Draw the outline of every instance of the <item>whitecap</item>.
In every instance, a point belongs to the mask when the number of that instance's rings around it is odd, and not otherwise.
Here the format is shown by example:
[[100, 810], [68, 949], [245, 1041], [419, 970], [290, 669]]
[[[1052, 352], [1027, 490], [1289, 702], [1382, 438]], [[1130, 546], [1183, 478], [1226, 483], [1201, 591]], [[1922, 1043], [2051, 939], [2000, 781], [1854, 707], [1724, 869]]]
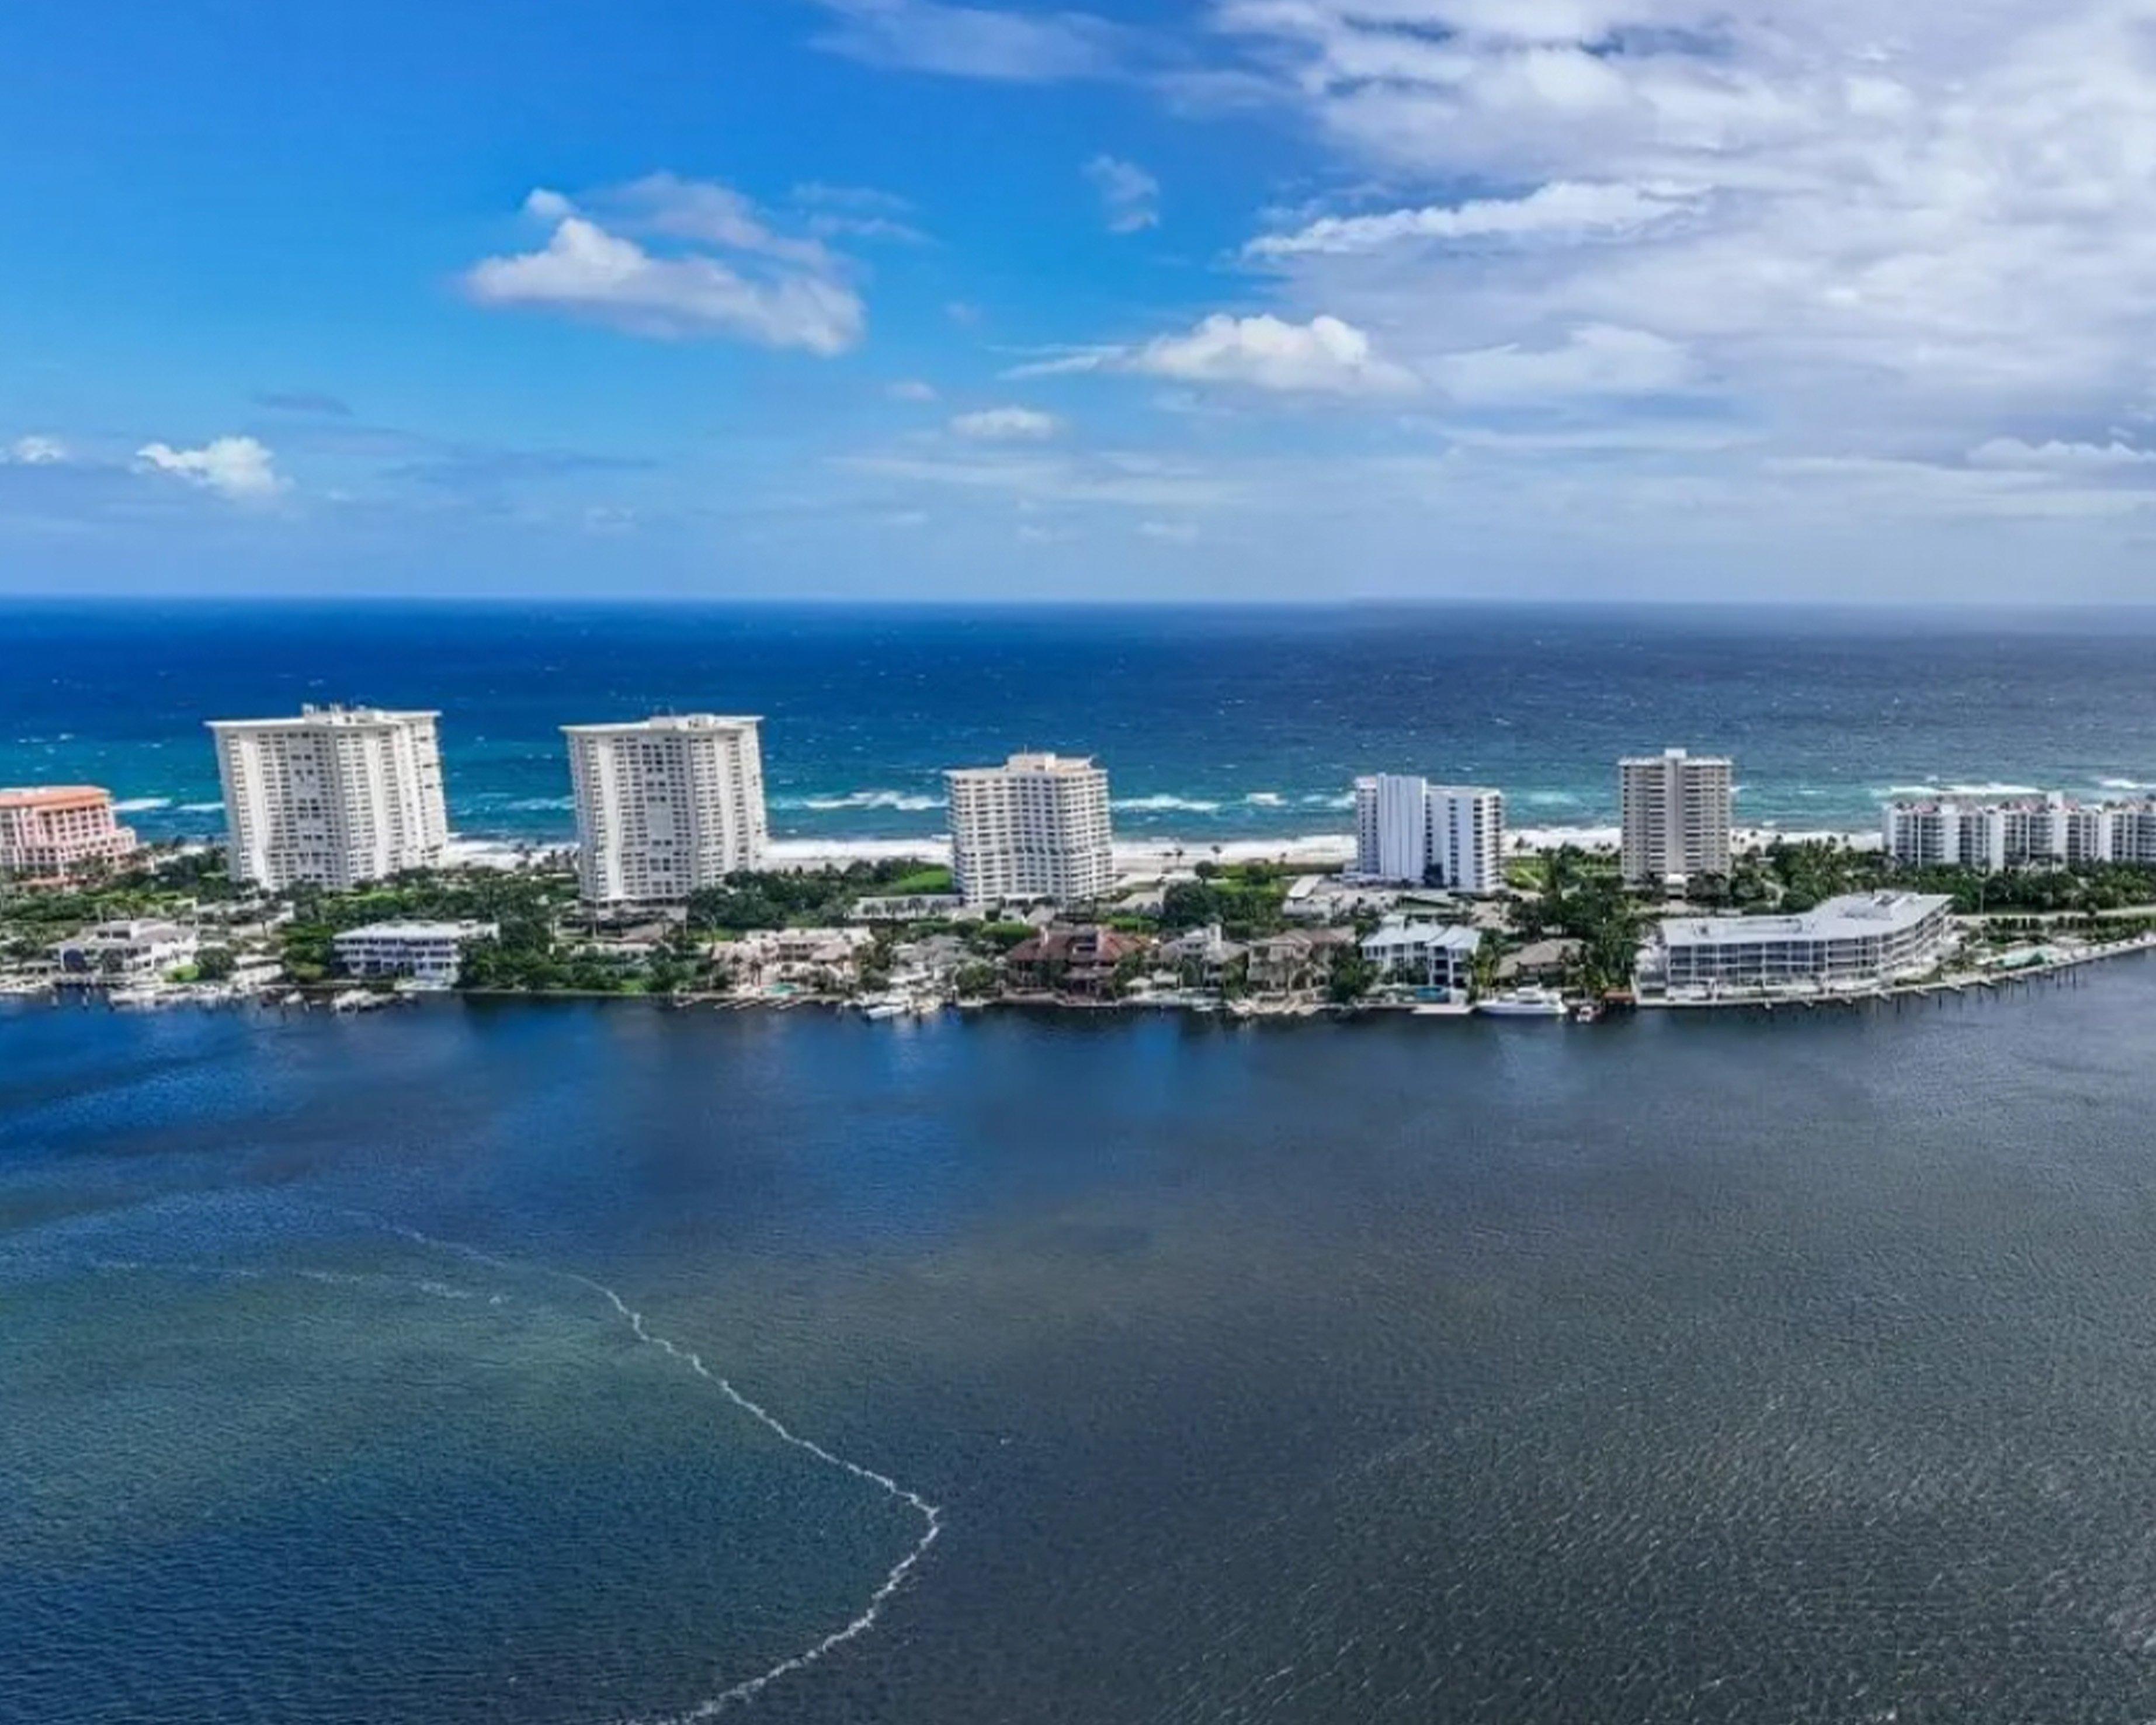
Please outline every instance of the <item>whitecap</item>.
[[1181, 797], [1167, 793], [1158, 793], [1142, 797], [1116, 799], [1111, 807], [1128, 812], [1160, 812], [1178, 811], [1201, 814], [1217, 814], [1221, 807], [1218, 801]]
[[115, 813], [121, 814], [142, 813], [167, 809], [171, 806], [171, 798], [160, 797], [145, 797], [116, 801], [112, 806]]
[[1246, 803], [1255, 806], [1269, 808], [1276, 808], [1283, 805], [1285, 799], [1279, 793], [1269, 791], [1260, 791], [1248, 793], [1244, 799]]
[[927, 812], [945, 807], [943, 798], [883, 788], [872, 788], [839, 794], [776, 799], [776, 806], [823, 812], [856, 809], [909, 812]]

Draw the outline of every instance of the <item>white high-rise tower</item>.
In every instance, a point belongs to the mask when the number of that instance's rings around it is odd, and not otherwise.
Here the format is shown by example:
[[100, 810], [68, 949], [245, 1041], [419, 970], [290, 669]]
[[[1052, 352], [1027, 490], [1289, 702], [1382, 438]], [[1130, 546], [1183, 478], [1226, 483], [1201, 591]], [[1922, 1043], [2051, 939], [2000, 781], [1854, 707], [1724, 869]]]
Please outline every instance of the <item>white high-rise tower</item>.
[[582, 896], [591, 903], [675, 903], [733, 873], [761, 866], [767, 837], [757, 717], [697, 714], [660, 716], [632, 723], [567, 726], [579, 842], [578, 870]]
[[295, 718], [213, 721], [223, 797], [231, 870], [235, 879], [279, 891], [304, 882], [338, 889], [440, 862], [448, 834], [436, 712], [309, 706]]
[[1114, 880], [1107, 775], [1088, 758], [1019, 752], [999, 767], [947, 771], [955, 887], [969, 905], [988, 904], [1007, 899], [1049, 899], [1062, 904], [1088, 901], [1106, 894]]

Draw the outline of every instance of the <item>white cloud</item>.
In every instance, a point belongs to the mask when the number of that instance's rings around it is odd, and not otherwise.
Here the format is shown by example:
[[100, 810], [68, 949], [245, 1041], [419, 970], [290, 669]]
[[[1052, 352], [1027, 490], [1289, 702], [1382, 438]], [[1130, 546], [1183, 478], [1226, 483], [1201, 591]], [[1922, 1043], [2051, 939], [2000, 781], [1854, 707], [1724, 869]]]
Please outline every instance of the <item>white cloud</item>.
[[1997, 438], [1987, 441], [1969, 451], [1969, 462], [1972, 466], [1998, 470], [2019, 470], [2094, 475], [2103, 472], [2129, 473], [2156, 464], [2156, 451], [2137, 449], [2116, 438], [2105, 444], [2051, 440], [2036, 445], [2013, 438]]
[[1162, 542], [1178, 544], [1188, 544], [1196, 542], [1200, 536], [1198, 528], [1191, 522], [1177, 521], [1147, 520], [1139, 523], [1137, 531], [1142, 536]]
[[136, 465], [141, 471], [167, 475], [236, 501], [259, 501], [286, 490], [290, 482], [275, 472], [272, 451], [251, 436], [226, 436], [214, 439], [198, 449], [178, 449], [162, 442], [152, 442], [136, 451]]
[[1353, 394], [1394, 393], [1416, 387], [1413, 376], [1378, 357], [1365, 332], [1333, 316], [1320, 315], [1301, 325], [1265, 314], [1241, 317], [1214, 313], [1184, 336], [1157, 337], [1128, 356], [1129, 369], [1189, 382], [1241, 384], [1270, 391]]
[[1214, 313], [1185, 334], [1158, 336], [1140, 346], [1104, 346], [1077, 349], [1015, 367], [1008, 375], [1015, 377], [1120, 370], [1196, 383], [1245, 387], [1270, 392], [1348, 396], [1399, 394], [1419, 387], [1414, 374], [1378, 356], [1366, 332], [1332, 316], [1320, 315], [1302, 324], [1265, 314], [1242, 317]]
[[1160, 186], [1156, 177], [1138, 164], [1102, 153], [1088, 162], [1082, 171], [1101, 196], [1110, 231], [1126, 234], [1158, 225]]
[[58, 464], [68, 459], [69, 450], [59, 439], [40, 434], [25, 434], [16, 439], [0, 451], [0, 462], [31, 465], [48, 465]]
[[1603, 234], [1630, 234], [1686, 210], [1692, 201], [1679, 187], [1556, 181], [1514, 199], [1486, 198], [1358, 216], [1320, 218], [1295, 232], [1260, 235], [1245, 249], [1255, 258], [1283, 258], [1304, 254], [1354, 254], [1410, 240], [1580, 239]]
[[1301, 109], [1332, 148], [1344, 179], [1488, 191], [1368, 215], [1330, 215], [1253, 241], [1248, 251], [1277, 270], [1284, 300], [1383, 322], [1395, 356], [1423, 369], [1462, 349], [1538, 348], [1553, 331], [1599, 326], [1649, 332], [1687, 351], [1723, 401], [1794, 444], [1841, 448], [1852, 399], [1878, 448], [1976, 447], [2021, 424], [2112, 424], [2148, 405], [2156, 385], [2156, 62], [2148, 0], [1983, 0], [1971, 8], [1764, 0], [1214, 0], [1213, 20], [1282, 102]]
[[1061, 429], [1061, 422], [1051, 414], [1015, 405], [963, 413], [952, 419], [949, 429], [962, 437], [978, 441], [993, 442], [1041, 441], [1055, 436]]
[[893, 400], [915, 403], [932, 403], [938, 398], [938, 392], [932, 384], [920, 379], [896, 380], [887, 386], [886, 393]]
[[[845, 352], [862, 338], [866, 311], [839, 261], [819, 240], [778, 234], [742, 194], [721, 185], [656, 174], [594, 195], [590, 202], [615, 231], [561, 194], [541, 189], [526, 199], [526, 213], [552, 224], [552, 236], [542, 249], [484, 259], [465, 272], [464, 287], [475, 303], [491, 307], [530, 307], [584, 316], [636, 335], [657, 338], [729, 337], [829, 356]], [[647, 248], [632, 233], [701, 248], [660, 253]]]
[[831, 25], [814, 39], [816, 46], [870, 63], [963, 77], [1012, 82], [1041, 82], [1104, 75], [1114, 67], [1116, 46], [1124, 33], [1102, 19], [1076, 11], [1018, 13], [945, 3], [941, 0], [816, 0], [832, 18]]
[[1435, 377], [1455, 400], [1471, 405], [1510, 404], [1578, 398], [1650, 394], [1681, 388], [1691, 377], [1691, 364], [1682, 347], [1649, 332], [1608, 326], [1589, 326], [1573, 331], [1563, 344], [1538, 349], [1508, 345], [1445, 356], [1436, 367]]

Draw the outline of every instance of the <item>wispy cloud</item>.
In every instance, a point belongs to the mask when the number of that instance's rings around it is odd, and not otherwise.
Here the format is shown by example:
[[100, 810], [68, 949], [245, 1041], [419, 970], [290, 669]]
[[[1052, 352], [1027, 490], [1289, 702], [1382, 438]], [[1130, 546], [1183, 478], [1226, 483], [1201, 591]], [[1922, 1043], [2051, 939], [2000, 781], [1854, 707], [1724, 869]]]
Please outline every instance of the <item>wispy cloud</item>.
[[1013, 405], [968, 412], [955, 416], [950, 422], [950, 429], [961, 437], [983, 442], [1037, 442], [1054, 437], [1061, 429], [1061, 422], [1052, 414], [1020, 406]]
[[326, 393], [308, 389], [258, 393], [253, 398], [256, 405], [277, 411], [345, 418], [352, 418], [354, 409], [341, 398]]
[[1246, 254], [1256, 258], [1283, 258], [1310, 254], [1353, 254], [1413, 241], [1512, 240], [1564, 240], [1635, 232], [1692, 208], [1693, 198], [1678, 187], [1557, 181], [1516, 198], [1485, 198], [1353, 216], [1320, 218], [1294, 231], [1262, 235], [1247, 244]]
[[1111, 232], [1127, 234], [1158, 225], [1161, 185], [1154, 176], [1138, 164], [1102, 153], [1090, 160], [1082, 170], [1101, 198], [1105, 218]]
[[1019, 13], [947, 3], [941, 0], [814, 0], [829, 16], [828, 24], [811, 39], [819, 48], [869, 63], [959, 77], [1015, 82], [1045, 82], [1104, 75], [1115, 68], [1117, 46], [1127, 33], [1098, 17], [1078, 11]]

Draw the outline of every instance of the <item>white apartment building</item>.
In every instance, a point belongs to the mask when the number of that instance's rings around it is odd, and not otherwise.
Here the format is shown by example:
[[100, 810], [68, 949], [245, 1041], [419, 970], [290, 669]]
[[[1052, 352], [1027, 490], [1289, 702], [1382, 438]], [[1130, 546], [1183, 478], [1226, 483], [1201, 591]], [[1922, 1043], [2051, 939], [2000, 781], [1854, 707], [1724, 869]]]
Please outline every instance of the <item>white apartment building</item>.
[[436, 712], [308, 706], [295, 718], [213, 721], [223, 795], [231, 869], [234, 878], [277, 892], [304, 882], [341, 890], [407, 870], [434, 866], [440, 862], [448, 835]]
[[1991, 872], [2017, 866], [2109, 862], [2156, 865], [2156, 803], [2144, 798], [2086, 804], [2056, 793], [2048, 796], [2002, 798], [1948, 798], [1892, 802], [1885, 806], [1881, 832], [1886, 850], [1897, 862], [1911, 866], [1957, 866]]
[[1733, 764], [1727, 757], [1694, 756], [1674, 747], [1658, 756], [1625, 758], [1620, 762], [1622, 874], [1628, 884], [1678, 885], [1699, 875], [1727, 875], [1730, 869], [1733, 782]]
[[459, 979], [465, 948], [472, 942], [498, 937], [499, 928], [496, 923], [472, 921], [445, 922], [397, 921], [367, 925], [337, 933], [331, 945], [338, 967], [348, 975], [364, 978], [407, 978], [428, 987], [449, 988]]
[[1713, 991], [1724, 988], [1846, 988], [1874, 984], [1928, 971], [1936, 964], [1953, 938], [1950, 896], [1890, 891], [1836, 896], [1799, 916], [1666, 919], [1643, 971], [1642, 982], [1659, 978], [1670, 991]]
[[677, 903], [733, 873], [761, 867], [768, 839], [758, 719], [753, 716], [694, 714], [658, 716], [632, 723], [566, 726], [578, 835], [578, 874], [583, 897], [591, 903]]
[[968, 906], [1011, 900], [1047, 900], [1060, 903], [1084, 903], [1106, 894], [1114, 881], [1107, 774], [1088, 757], [1062, 757], [1051, 753], [1016, 753], [1000, 767], [957, 769], [946, 772], [955, 887]]
[[1489, 894], [1502, 888], [1505, 826], [1502, 793], [1490, 788], [1435, 785], [1419, 775], [1378, 774], [1356, 778], [1357, 874], [1367, 879], [1440, 886], [1462, 894]]

